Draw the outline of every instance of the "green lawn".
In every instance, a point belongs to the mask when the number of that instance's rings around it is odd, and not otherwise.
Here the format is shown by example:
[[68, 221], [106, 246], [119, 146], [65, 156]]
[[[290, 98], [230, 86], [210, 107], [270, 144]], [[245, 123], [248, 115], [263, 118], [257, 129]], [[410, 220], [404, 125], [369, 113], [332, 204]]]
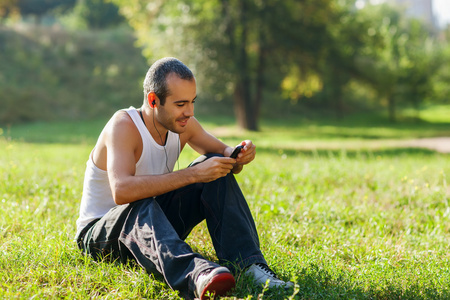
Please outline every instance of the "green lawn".
[[[367, 147], [376, 141], [432, 136], [450, 135], [450, 124], [440, 121], [392, 125], [376, 120], [369, 126], [354, 118], [343, 122], [263, 121], [261, 132], [254, 133], [236, 130], [227, 118], [216, 120], [199, 117], [211, 131], [215, 132], [227, 143], [234, 144], [245, 138], [253, 139], [259, 148], [257, 158], [237, 177], [249, 203], [257, 224], [263, 252], [271, 266], [282, 278], [296, 281], [296, 292], [267, 291], [248, 284], [247, 280], [238, 277], [237, 288], [228, 299], [338, 299], [450, 299], [450, 188], [447, 177], [450, 173], [450, 155], [422, 149], [378, 147]], [[166, 284], [146, 274], [137, 267], [111, 263], [96, 263], [80, 254], [73, 241], [86, 159], [105, 120], [93, 122], [26, 125], [3, 129], [0, 138], [0, 270], [0, 299], [33, 298], [180, 299]], [[214, 260], [215, 256], [204, 223], [187, 239], [195, 250]], [[187, 148], [180, 159], [179, 167], [183, 169], [196, 155]]]

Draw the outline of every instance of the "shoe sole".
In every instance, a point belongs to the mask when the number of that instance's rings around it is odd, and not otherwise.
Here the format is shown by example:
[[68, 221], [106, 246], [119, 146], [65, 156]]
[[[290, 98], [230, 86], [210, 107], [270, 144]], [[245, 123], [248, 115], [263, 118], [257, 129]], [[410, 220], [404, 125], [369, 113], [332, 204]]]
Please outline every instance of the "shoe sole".
[[235, 280], [232, 274], [230, 273], [219, 273], [212, 278], [203, 290], [200, 297], [200, 300], [206, 300], [211, 298], [206, 294], [209, 292], [214, 295], [213, 298], [214, 300], [216, 296], [220, 296], [224, 295], [233, 288], [235, 287]]

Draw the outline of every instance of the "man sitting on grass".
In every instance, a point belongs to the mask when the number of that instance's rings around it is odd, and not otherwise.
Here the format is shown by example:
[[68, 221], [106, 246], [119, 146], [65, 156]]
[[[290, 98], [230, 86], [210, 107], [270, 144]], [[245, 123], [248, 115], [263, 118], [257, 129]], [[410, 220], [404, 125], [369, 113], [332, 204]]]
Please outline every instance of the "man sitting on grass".
[[[255, 158], [255, 146], [248, 140], [241, 142], [242, 150], [236, 159], [229, 157], [233, 149], [206, 132], [194, 117], [194, 103], [197, 96], [195, 79], [191, 71], [181, 62], [174, 58], [164, 58], [154, 63], [148, 71], [144, 83], [144, 103], [140, 109], [131, 108], [118, 111], [105, 126], [87, 162], [79, 219], [77, 221], [77, 243], [82, 250], [97, 259], [107, 256], [123, 261], [134, 260], [148, 272], [161, 274], [172, 289], [179, 290], [184, 297], [206, 299], [208, 294], [224, 295], [235, 286], [234, 273], [244, 270], [245, 274], [253, 276], [257, 284], [263, 284], [270, 279], [270, 287], [291, 287], [293, 283], [280, 280], [268, 266], [260, 249], [258, 236], [250, 210], [233, 175], [238, 173]], [[184, 240], [195, 226], [205, 219], [220, 264], [229, 266], [228, 268], [207, 260], [193, 251]], [[173, 171], [175, 163], [187, 143], [202, 156], [185, 169]]]

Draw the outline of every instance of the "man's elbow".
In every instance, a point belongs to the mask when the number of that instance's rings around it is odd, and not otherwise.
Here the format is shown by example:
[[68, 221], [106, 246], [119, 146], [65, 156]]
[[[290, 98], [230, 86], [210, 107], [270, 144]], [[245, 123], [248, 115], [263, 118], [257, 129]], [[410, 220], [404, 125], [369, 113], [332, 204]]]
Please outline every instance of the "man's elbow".
[[130, 199], [129, 191], [127, 191], [122, 187], [120, 185], [116, 185], [113, 189], [112, 187], [112, 194], [114, 202], [118, 205], [121, 205], [126, 204], [131, 202]]
[[129, 203], [126, 198], [118, 196], [119, 195], [113, 195], [113, 199], [114, 201], [117, 205], [121, 205]]

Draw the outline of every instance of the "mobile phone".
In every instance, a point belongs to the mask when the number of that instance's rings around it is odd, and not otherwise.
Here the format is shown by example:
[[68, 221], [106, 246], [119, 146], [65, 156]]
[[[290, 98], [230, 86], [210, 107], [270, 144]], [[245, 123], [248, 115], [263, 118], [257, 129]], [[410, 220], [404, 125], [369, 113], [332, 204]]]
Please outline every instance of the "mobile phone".
[[232, 158], [236, 159], [238, 154], [239, 154], [243, 147], [244, 146], [240, 145], [235, 148], [230, 156]]

